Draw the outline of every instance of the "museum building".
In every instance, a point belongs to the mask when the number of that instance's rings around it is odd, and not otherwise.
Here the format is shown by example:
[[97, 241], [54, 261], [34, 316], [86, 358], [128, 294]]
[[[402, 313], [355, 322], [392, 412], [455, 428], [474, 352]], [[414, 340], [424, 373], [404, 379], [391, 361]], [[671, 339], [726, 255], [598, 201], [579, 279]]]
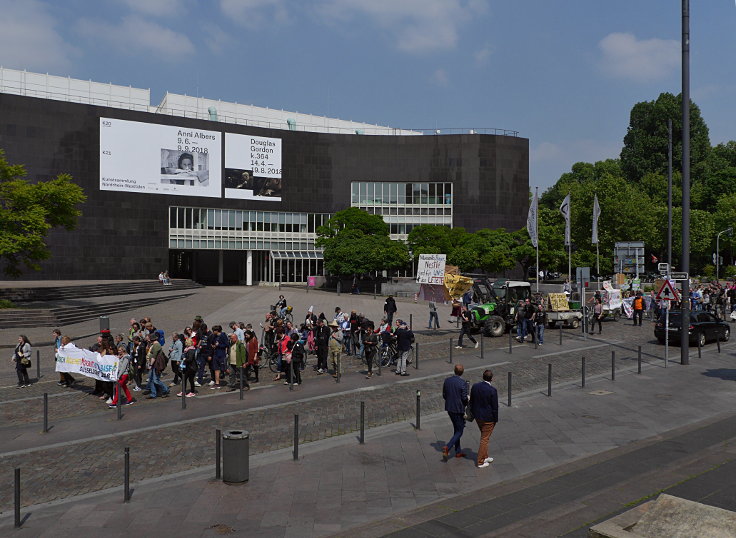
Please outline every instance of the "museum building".
[[192, 278], [204, 283], [305, 283], [308, 276], [324, 275], [322, 251], [314, 246], [315, 230], [336, 212], [353, 205], [384, 218], [394, 239], [405, 239], [413, 227], [424, 223], [475, 230], [486, 228], [518, 229], [524, 226], [529, 202], [529, 142], [514, 131], [496, 129], [408, 130], [168, 93], [158, 105], [152, 105], [149, 90], [0, 68], [0, 145], [10, 163], [25, 165], [30, 181], [48, 180], [68, 172], [88, 196], [75, 231], [54, 230], [48, 235], [52, 255], [39, 272], [24, 274], [23, 279], [148, 279], [168, 269], [172, 277]]

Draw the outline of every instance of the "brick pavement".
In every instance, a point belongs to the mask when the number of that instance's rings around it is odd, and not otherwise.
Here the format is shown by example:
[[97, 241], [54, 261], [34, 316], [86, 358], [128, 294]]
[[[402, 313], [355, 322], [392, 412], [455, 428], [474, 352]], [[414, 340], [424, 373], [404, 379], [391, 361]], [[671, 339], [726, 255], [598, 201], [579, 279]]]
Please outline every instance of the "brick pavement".
[[[288, 450], [255, 456], [249, 485], [232, 488], [206, 479], [212, 470], [163, 482], [140, 482], [143, 472], [134, 476], [134, 497], [130, 506], [122, 506], [120, 491], [63, 504], [33, 509], [25, 528], [19, 534], [67, 536], [103, 528], [106, 535], [115, 536], [138, 532], [212, 536], [219, 529], [250, 536], [320, 536], [349, 531], [352, 536], [375, 536], [447, 514], [459, 505], [451, 499], [433, 505], [429, 503], [481, 488], [480, 497], [492, 497], [506, 482], [521, 478], [529, 484], [538, 471], [644, 440], [649, 443], [673, 429], [720, 416], [732, 400], [733, 348], [720, 355], [710, 349], [688, 369], [674, 365], [668, 370], [650, 365], [642, 375], [621, 372], [614, 383], [602, 377], [590, 381], [590, 390], [581, 391], [574, 383], [556, 387], [551, 399], [532, 389], [510, 409], [501, 409], [501, 421], [490, 446], [496, 461], [490, 469], [476, 471], [468, 459], [441, 463], [438, 451], [451, 430], [444, 414], [424, 417], [420, 433], [400, 424], [368, 432], [367, 445], [359, 446], [352, 435], [303, 446], [301, 462], [291, 462]], [[99, 479], [99, 485], [120, 483], [120, 463], [113, 452], [121, 454], [127, 438], [117, 438], [102, 456], [111, 458], [99, 469], [91, 452], [87, 458], [77, 453], [79, 470], [69, 482], [89, 481], [96, 473], [112, 475], [112, 480]], [[325, 407], [330, 406], [333, 431], [349, 430], [351, 412], [357, 399], [352, 395], [352, 402], [333, 397], [299, 404], [317, 428]], [[169, 446], [173, 456], [192, 441], [161, 428], [162, 446]], [[255, 453], [262, 445], [260, 430], [274, 424], [267, 418], [252, 429]], [[477, 428], [467, 428], [463, 443], [472, 456], [477, 442]], [[140, 446], [132, 448], [134, 469], [149, 466], [136, 455], [152, 453]], [[53, 468], [66, 454], [62, 448], [47, 469], [53, 475]], [[650, 494], [658, 482], [639, 483]], [[24, 467], [24, 482], [33, 471], [28, 463]], [[429, 504], [427, 512], [406, 512]], [[591, 485], [604, 487], [608, 484], [599, 478]], [[0, 520], [0, 529], [8, 529], [8, 520]], [[478, 532], [458, 525], [470, 536]], [[621, 496], [614, 500], [620, 504], [630, 501]], [[525, 512], [534, 514], [534, 503]], [[388, 386], [390, 391], [406, 383]], [[365, 397], [380, 391], [364, 391]], [[396, 396], [404, 406], [403, 393]], [[290, 404], [278, 408], [286, 412]]]

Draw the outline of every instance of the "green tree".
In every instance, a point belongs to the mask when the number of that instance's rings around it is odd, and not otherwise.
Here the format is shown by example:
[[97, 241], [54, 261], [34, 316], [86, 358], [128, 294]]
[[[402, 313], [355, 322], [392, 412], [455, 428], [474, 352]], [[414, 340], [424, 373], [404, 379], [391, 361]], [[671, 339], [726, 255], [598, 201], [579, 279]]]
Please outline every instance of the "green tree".
[[316, 232], [318, 237], [315, 244], [324, 249], [325, 268], [332, 275], [341, 276], [366, 274], [373, 271], [394, 270], [405, 267], [410, 261], [407, 247], [403, 242], [391, 240], [389, 236], [389, 228], [380, 216], [370, 214], [360, 209], [352, 207], [338, 212], [324, 225], [319, 227]]
[[[672, 119], [673, 143], [673, 170], [681, 170], [682, 136], [681, 95], [676, 96], [670, 93], [661, 93], [655, 101], [638, 102], [631, 110], [629, 124], [620, 157], [622, 170], [629, 181], [637, 182], [647, 173], [656, 173], [666, 175], [667, 167], [668, 133], [667, 120]], [[697, 178], [699, 166], [708, 156], [710, 150], [709, 131], [695, 102], [690, 105], [690, 141], [691, 161], [693, 168], [693, 178]]]
[[450, 228], [446, 226], [427, 224], [423, 224], [413, 228], [408, 235], [407, 242], [409, 248], [412, 252], [415, 260], [422, 254], [449, 254], [455, 246], [464, 242], [466, 238], [467, 233], [464, 228]]
[[22, 165], [10, 165], [6, 159], [4, 151], [0, 149], [0, 259], [4, 273], [9, 276], [19, 276], [26, 270], [40, 270], [39, 261], [50, 258], [50, 252], [45, 241], [48, 231], [56, 227], [62, 227], [68, 230], [74, 229], [81, 214], [77, 206], [85, 202], [86, 198], [81, 187], [75, 184], [69, 174], [61, 174], [52, 180], [32, 183], [25, 179], [26, 171]]

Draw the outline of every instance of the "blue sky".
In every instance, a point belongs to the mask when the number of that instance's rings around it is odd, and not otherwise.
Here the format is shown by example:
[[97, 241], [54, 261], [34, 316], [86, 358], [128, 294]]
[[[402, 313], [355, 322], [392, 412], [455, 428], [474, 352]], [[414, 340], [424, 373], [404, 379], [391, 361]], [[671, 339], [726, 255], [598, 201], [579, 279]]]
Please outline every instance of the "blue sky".
[[[151, 89], [155, 103], [167, 91], [405, 128], [436, 129], [496, 127], [517, 130], [530, 141], [530, 187], [548, 188], [575, 162], [618, 157], [633, 103], [655, 99], [661, 91], [680, 92], [680, 0], [85, 0], [0, 0], [0, 66]], [[691, 52], [692, 98], [701, 108], [714, 144], [735, 139], [736, 111], [736, 7], [732, 0], [691, 1]]]

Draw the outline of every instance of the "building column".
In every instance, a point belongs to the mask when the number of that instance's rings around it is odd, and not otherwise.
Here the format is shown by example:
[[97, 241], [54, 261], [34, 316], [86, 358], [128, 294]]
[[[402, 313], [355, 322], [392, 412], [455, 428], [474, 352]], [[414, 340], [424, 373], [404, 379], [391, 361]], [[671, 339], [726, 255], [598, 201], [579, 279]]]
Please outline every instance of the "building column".
[[247, 250], [246, 255], [246, 286], [253, 286], [253, 250]]
[[219, 249], [218, 254], [218, 284], [223, 284], [224, 278], [224, 251]]

